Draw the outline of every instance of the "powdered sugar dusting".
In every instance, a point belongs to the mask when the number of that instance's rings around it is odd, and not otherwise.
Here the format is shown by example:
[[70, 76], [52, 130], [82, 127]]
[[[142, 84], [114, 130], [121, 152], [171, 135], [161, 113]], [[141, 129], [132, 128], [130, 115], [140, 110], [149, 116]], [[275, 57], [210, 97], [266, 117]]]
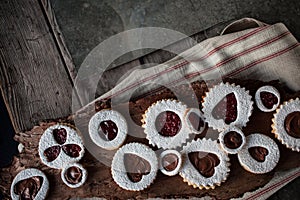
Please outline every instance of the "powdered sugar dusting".
[[14, 186], [19, 182], [26, 179], [37, 176], [43, 178], [42, 184], [38, 192], [35, 197], [35, 199], [45, 199], [47, 195], [49, 188], [49, 182], [45, 174], [41, 171], [37, 169], [33, 168], [29, 168], [24, 170], [23, 170], [17, 174], [13, 181], [11, 185], [11, 197], [13, 200], [17, 200], [21, 199], [19, 195], [17, 195], [14, 191]]
[[[63, 168], [70, 163], [74, 163], [79, 161], [83, 156], [85, 151], [82, 139], [78, 134], [76, 130], [66, 125], [58, 124], [56, 125], [50, 126], [50, 127], [46, 129], [41, 138], [39, 142], [39, 154], [42, 162], [49, 167], [58, 169], [62, 169]], [[78, 157], [71, 157], [66, 154], [63, 150], [61, 150], [57, 158], [53, 161], [49, 162], [44, 154], [45, 150], [50, 147], [57, 146], [61, 147], [68, 144], [74, 144], [78, 145], [81, 149]], [[61, 128], [65, 129], [67, 133], [67, 135], [66, 142], [62, 145], [59, 145], [55, 139], [53, 135], [53, 130], [56, 129], [61, 129]]]
[[296, 151], [300, 152], [300, 140], [299, 138], [295, 138], [289, 135], [286, 130], [284, 124], [287, 115], [293, 112], [298, 111], [300, 112], [300, 102], [299, 98], [294, 99], [296, 100], [290, 99], [289, 101], [285, 102], [277, 109], [273, 119], [272, 118], [273, 123], [272, 127], [273, 129], [272, 131], [280, 142], [286, 146], [294, 151]]
[[[89, 133], [91, 138], [94, 143], [100, 147], [108, 150], [112, 150], [116, 149], [122, 145], [126, 138], [128, 130], [127, 123], [124, 117], [118, 112], [114, 110], [102, 110], [98, 112], [90, 119], [89, 126]], [[101, 122], [106, 121], [106, 120], [110, 120], [115, 123], [118, 129], [118, 131], [116, 137], [112, 140], [111, 141], [103, 139], [99, 134], [99, 127]]]
[[[278, 147], [276, 143], [269, 137], [258, 133], [254, 133], [246, 137], [246, 143], [242, 149], [238, 154], [238, 159], [241, 165], [248, 171], [253, 173], [260, 174], [269, 172], [274, 169], [278, 162], [280, 157], [280, 152]], [[262, 147], [267, 149], [268, 151], [268, 155], [266, 155], [265, 159], [263, 162], [259, 162], [252, 157], [249, 152], [249, 148], [251, 148], [252, 147]]]
[[[189, 185], [193, 185], [195, 187], [203, 188], [207, 189], [214, 188], [217, 184], [218, 186], [227, 179], [230, 170], [229, 167], [230, 164], [228, 155], [223, 151], [218, 143], [209, 139], [198, 139], [197, 141], [193, 141], [183, 148], [182, 153], [184, 161], [182, 168], [179, 173], [182, 177]], [[205, 177], [198, 172], [190, 161], [188, 157], [188, 153], [199, 151], [215, 154], [221, 160], [219, 165], [215, 167], [214, 175], [208, 178]]]
[[[251, 100], [251, 96], [249, 95], [249, 91], [247, 91], [239, 86], [240, 85], [235, 86], [234, 84], [225, 83], [221, 83], [217, 85], [209, 90], [204, 98], [203, 108], [204, 116], [209, 126], [216, 130], [221, 131], [231, 126], [244, 127], [247, 123], [252, 113], [253, 107], [253, 103]], [[225, 96], [233, 92], [237, 100], [237, 119], [229, 124], [226, 124], [223, 119], [218, 119], [214, 118], [212, 112], [216, 105], [217, 105]]]
[[[154, 151], [147, 146], [139, 143], [130, 143], [123, 146], [118, 150], [114, 156], [111, 167], [112, 172], [112, 176], [115, 182], [122, 188], [128, 190], [134, 191], [138, 191], [142, 190], [146, 188], [153, 182], [156, 177], [156, 176], [158, 169], [158, 160], [156, 155]], [[148, 161], [151, 167], [150, 173], [142, 177], [141, 181], [137, 182], [133, 182], [128, 178], [127, 173], [124, 162], [124, 154], [127, 153], [134, 154]]]
[[[278, 90], [275, 87], [271, 86], [263, 86], [258, 89], [255, 94], [255, 101], [257, 106], [261, 111], [266, 112], [271, 112], [273, 111], [279, 106], [280, 102], [280, 94]], [[276, 104], [275, 103], [271, 109], [270, 109], [264, 106], [263, 101], [262, 103], [261, 95], [260, 97], [261, 92], [267, 92], [271, 93], [276, 96], [278, 100]]]
[[[163, 148], [164, 149], [180, 147], [186, 140], [189, 136], [190, 132], [184, 122], [185, 118], [184, 117], [184, 113], [186, 112], [187, 106], [182, 103], [176, 100], [172, 100], [168, 99], [169, 100], [162, 100], [155, 103], [151, 106], [148, 109], [145, 113], [142, 122], [144, 122], [143, 126], [146, 137], [149, 141], [150, 144], [155, 145], [159, 148]], [[164, 112], [167, 111], [171, 111], [178, 115], [181, 121], [181, 127], [178, 133], [174, 136], [170, 137], [166, 137], [159, 134], [155, 125], [156, 118], [157, 118], [160, 113]]]

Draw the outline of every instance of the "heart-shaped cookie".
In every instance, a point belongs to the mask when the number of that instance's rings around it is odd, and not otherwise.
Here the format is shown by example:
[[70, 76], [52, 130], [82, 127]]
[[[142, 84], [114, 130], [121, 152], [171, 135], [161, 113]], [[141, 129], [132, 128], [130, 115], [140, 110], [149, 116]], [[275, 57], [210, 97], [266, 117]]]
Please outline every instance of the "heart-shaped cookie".
[[253, 133], [255, 134], [251, 134], [246, 137], [246, 142], [242, 149], [237, 153], [239, 162], [244, 169], [250, 172], [257, 174], [261, 174], [269, 172], [274, 169], [278, 162], [280, 157], [280, 152], [277, 144], [269, 137], [265, 135], [258, 133]]

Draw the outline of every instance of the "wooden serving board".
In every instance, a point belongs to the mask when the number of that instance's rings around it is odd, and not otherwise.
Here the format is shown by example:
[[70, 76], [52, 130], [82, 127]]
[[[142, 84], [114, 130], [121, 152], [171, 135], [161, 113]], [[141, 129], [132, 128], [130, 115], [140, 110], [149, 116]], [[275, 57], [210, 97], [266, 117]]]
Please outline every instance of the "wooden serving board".
[[[110, 100], [99, 101], [76, 114], [67, 118], [43, 122], [36, 126], [32, 130], [22, 133], [16, 134], [15, 139], [24, 145], [24, 149], [19, 156], [15, 158], [11, 166], [0, 170], [0, 174], [1, 190], [4, 194], [6, 198], [9, 198], [9, 188], [14, 176], [21, 170], [29, 167], [33, 167], [43, 170], [49, 179], [50, 185], [49, 199], [68, 199], [72, 197], [98, 197], [122, 199], [133, 199], [159, 197], [164, 198], [176, 198], [199, 197], [208, 195], [217, 199], [227, 199], [240, 196], [246, 192], [255, 190], [263, 186], [270, 181], [275, 173], [300, 166], [300, 153], [294, 152], [288, 149], [276, 140], [271, 133], [271, 120], [274, 113], [263, 113], [254, 106], [254, 111], [246, 128], [243, 129], [246, 135], [255, 132], [259, 132], [267, 135], [271, 137], [276, 141], [280, 148], [281, 157], [278, 165], [272, 172], [260, 175], [256, 175], [248, 172], [243, 169], [238, 162], [236, 155], [230, 155], [230, 174], [228, 180], [213, 190], [205, 190], [195, 189], [183, 182], [182, 178], [178, 175], [172, 177], [168, 177], [159, 172], [153, 184], [148, 188], [139, 192], [132, 192], [121, 189], [113, 180], [111, 174], [110, 167], [102, 163], [87, 151], [80, 163], [86, 168], [89, 174], [87, 181], [82, 187], [75, 189], [70, 189], [64, 184], [60, 178], [60, 170], [52, 169], [41, 163], [38, 154], [38, 141], [46, 128], [57, 123], [64, 123], [75, 124], [85, 139], [85, 145], [100, 159], [102, 155], [109, 160], [113, 157], [114, 151], [106, 151], [97, 147], [93, 147], [89, 142], [87, 135], [87, 128], [88, 122], [92, 114], [99, 110], [110, 108]], [[154, 93], [136, 99], [132, 99], [130, 102], [114, 106], [114, 109], [122, 113], [129, 107], [131, 119], [139, 126], [133, 126], [129, 125], [129, 132], [134, 131], [140, 138], [128, 136], [125, 143], [134, 141], [149, 144], [143, 135], [143, 130], [140, 126], [140, 121], [143, 113], [150, 105], [158, 100], [171, 98], [176, 99], [176, 96], [168, 89], [163, 89]], [[184, 85], [178, 86], [177, 90], [183, 91], [182, 96], [189, 90], [195, 91], [195, 97], [200, 103], [207, 88], [205, 82], [195, 82], [190, 86]], [[253, 96], [256, 89], [265, 83], [257, 81], [246, 81], [228, 80], [247, 88]], [[272, 81], [267, 84], [273, 85], [279, 89], [282, 95], [284, 100], [286, 100], [296, 96], [300, 97], [300, 92], [293, 94], [286, 93], [278, 81]], [[260, 122], [264, 118], [264, 123]]]

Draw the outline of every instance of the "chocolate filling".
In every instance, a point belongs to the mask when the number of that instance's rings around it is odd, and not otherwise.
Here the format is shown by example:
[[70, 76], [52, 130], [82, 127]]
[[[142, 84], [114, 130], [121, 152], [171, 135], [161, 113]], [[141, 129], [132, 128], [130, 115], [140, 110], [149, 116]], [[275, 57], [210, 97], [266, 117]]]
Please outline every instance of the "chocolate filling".
[[264, 162], [265, 160], [265, 158], [268, 154], [269, 153], [267, 149], [263, 147], [250, 147], [248, 150], [250, 154], [256, 161], [260, 162]]
[[192, 112], [191, 112], [188, 117], [188, 119], [193, 127], [196, 131], [200, 131], [201, 128], [204, 127], [205, 123], [196, 113]]
[[215, 170], [214, 168], [220, 164], [220, 160], [219, 160], [218, 156], [212, 153], [202, 152], [192, 152], [188, 154], [189, 159], [193, 165], [199, 172], [202, 175], [207, 178], [214, 176]]
[[72, 184], [76, 184], [80, 182], [81, 182], [82, 178], [82, 171], [79, 167], [73, 166], [71, 167], [69, 167], [66, 171], [64, 175], [64, 176], [68, 183]]
[[278, 98], [272, 93], [264, 91], [265, 92], [260, 92], [260, 97], [263, 104], [266, 108], [270, 109], [274, 108], [272, 107], [278, 103]]
[[167, 171], [171, 171], [175, 170], [178, 164], [179, 160], [178, 156], [175, 154], [170, 153], [170, 154], [165, 155], [162, 159], [163, 168]]
[[28, 178], [20, 181], [14, 185], [14, 192], [19, 196], [21, 200], [33, 200], [36, 196], [41, 187], [43, 182], [43, 178], [39, 176], [33, 176], [35, 177]]
[[[118, 133], [118, 128], [116, 124], [113, 121], [109, 120], [105, 120], [107, 121], [102, 121], [99, 126], [98, 131], [100, 135], [103, 139], [105, 139], [109, 141], [111, 141], [116, 138], [116, 137]], [[101, 136], [105, 136], [104, 138]]]
[[133, 182], [135, 183], [141, 181], [143, 176], [149, 174], [151, 169], [150, 163], [146, 160], [134, 154], [129, 153], [125, 153], [124, 156], [124, 163], [128, 178]]
[[224, 137], [224, 143], [226, 147], [231, 149], [235, 149], [241, 146], [242, 142], [243, 142], [242, 140], [242, 136], [238, 133], [234, 131], [229, 131], [231, 132], [226, 133]]
[[159, 134], [166, 137], [170, 137], [174, 136], [178, 133], [181, 128], [181, 121], [179, 116], [174, 112], [170, 111], [166, 111], [159, 114], [156, 119], [155, 124], [157, 130]]
[[300, 138], [300, 111], [296, 111], [287, 115], [287, 117], [285, 119], [284, 125], [286, 130], [289, 135], [295, 138]]
[[53, 161], [57, 158], [60, 153], [61, 149], [61, 147], [57, 145], [58, 146], [53, 146], [48, 148], [44, 151], [44, 155], [46, 158], [48, 162], [52, 162]]
[[73, 158], [79, 157], [81, 149], [81, 147], [79, 145], [75, 144], [67, 144], [63, 146], [62, 147], [63, 151], [69, 156]]
[[231, 94], [227, 94], [214, 108], [212, 112], [212, 116], [216, 119], [223, 119], [227, 125], [233, 122], [237, 119], [237, 100], [234, 93], [229, 93]]
[[53, 132], [54, 139], [55, 139], [57, 143], [61, 145], [65, 143], [67, 138], [67, 131], [63, 128], [59, 128], [61, 129], [54, 129]]

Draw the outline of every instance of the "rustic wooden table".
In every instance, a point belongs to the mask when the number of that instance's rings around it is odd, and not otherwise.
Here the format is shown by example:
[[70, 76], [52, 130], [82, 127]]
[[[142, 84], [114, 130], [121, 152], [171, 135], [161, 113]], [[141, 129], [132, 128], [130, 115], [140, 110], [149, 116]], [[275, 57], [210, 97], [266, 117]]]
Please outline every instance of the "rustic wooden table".
[[[72, 59], [64, 42], [63, 36], [56, 22], [56, 20], [48, 0], [4, 0], [0, 2], [0, 19], [1, 25], [0, 34], [1, 38], [0, 43], [0, 74], [1, 92], [13, 126], [16, 133], [20, 133], [31, 129], [40, 122], [49, 119], [55, 119], [65, 117], [71, 115], [72, 95], [72, 90], [76, 75], [76, 71]], [[154, 52], [107, 71], [104, 75], [97, 89], [97, 96], [112, 88], [117, 80], [127, 71], [142, 64], [153, 63], [162, 63], [176, 55], [160, 50]], [[219, 34], [224, 24], [220, 24], [191, 36], [197, 42]], [[183, 40], [169, 46], [177, 51], [183, 51], [193, 46], [188, 40]]]
[[[38, 4], [35, 0], [24, 1], [11, 0], [13, 1], [1, 1], [1, 25], [5, 28], [1, 28], [1, 74], [0, 78], [2, 95], [12, 121], [15, 131], [19, 132], [31, 129], [34, 125], [43, 120], [60, 118], [71, 114], [71, 103], [72, 89], [76, 75], [76, 71], [72, 59], [64, 42], [63, 36], [58, 26], [54, 15], [48, 0], [38, 0]], [[103, 76], [96, 95], [97, 96], [112, 88], [117, 80], [129, 70], [140, 65], [150, 63], [163, 63], [176, 55], [162, 50], [158, 50], [154, 52], [114, 68], [106, 72]], [[210, 37], [218, 35], [224, 24], [219, 24], [207, 30], [200, 32], [190, 37], [196, 41], [200, 42]], [[188, 40], [184, 40], [172, 45], [169, 48], [177, 52], [183, 51], [193, 46]]]

